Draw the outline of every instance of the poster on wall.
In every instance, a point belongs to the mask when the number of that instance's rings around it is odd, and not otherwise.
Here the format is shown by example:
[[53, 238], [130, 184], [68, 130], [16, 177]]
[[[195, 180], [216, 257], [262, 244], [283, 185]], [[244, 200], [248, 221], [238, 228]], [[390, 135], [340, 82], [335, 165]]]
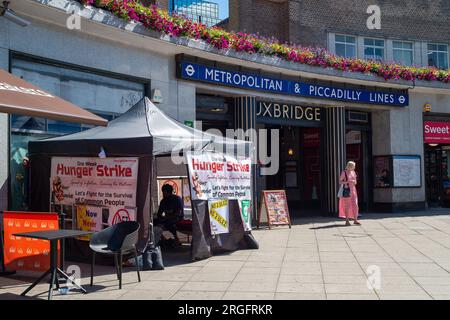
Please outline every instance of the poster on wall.
[[220, 234], [229, 233], [229, 205], [228, 200], [208, 200], [208, 205], [210, 221], [211, 230], [211, 234], [215, 235]]
[[185, 210], [186, 208], [190, 209], [191, 207], [191, 197], [190, 192], [189, 179], [187, 178], [183, 178], [182, 181], [182, 194], [184, 206]]
[[113, 225], [126, 221], [136, 221], [136, 208], [132, 207], [113, 206], [109, 208], [109, 214], [108, 225]]
[[186, 154], [191, 182], [191, 188], [192, 200], [225, 199], [236, 199], [240, 200], [251, 199], [251, 161], [249, 158], [239, 159], [225, 154], [206, 152], [200, 154], [188, 153]]
[[375, 156], [373, 161], [374, 165], [374, 187], [379, 188], [387, 188], [392, 187], [392, 165], [391, 156]]
[[[81, 205], [76, 205], [76, 222], [77, 230], [86, 231], [90, 231], [97, 232], [103, 230], [102, 221], [102, 207], [96, 206], [90, 206], [83, 204], [79, 204]], [[92, 235], [83, 236], [78, 238], [80, 240], [89, 241]]]
[[397, 156], [393, 156], [393, 177], [394, 187], [421, 187], [421, 160], [420, 156], [399, 156], [395, 155]]
[[189, 185], [189, 181], [187, 177], [172, 178], [170, 177], [157, 177], [158, 197], [158, 202], [159, 204], [163, 197], [162, 190], [161, 190], [163, 185], [168, 184], [172, 186], [175, 194], [182, 198], [185, 210], [191, 208], [191, 203]]
[[[85, 204], [105, 208], [109, 215], [106, 220], [109, 225], [128, 219], [132, 220], [136, 219], [135, 209], [136, 205], [137, 178], [139, 159], [134, 157], [120, 158], [98, 158], [76, 157], [52, 157], [51, 164], [50, 187], [50, 203], [57, 205], [72, 205]], [[102, 214], [97, 216], [97, 219], [103, 218], [103, 209]]]

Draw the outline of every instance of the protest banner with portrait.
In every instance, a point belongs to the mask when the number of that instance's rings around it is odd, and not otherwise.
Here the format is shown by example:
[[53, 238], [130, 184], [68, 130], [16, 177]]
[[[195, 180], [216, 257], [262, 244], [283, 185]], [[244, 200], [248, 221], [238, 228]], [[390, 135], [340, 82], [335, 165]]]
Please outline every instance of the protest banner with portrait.
[[82, 207], [76, 216], [82, 220], [77, 222], [78, 227], [84, 223], [91, 224], [95, 222], [97, 228], [101, 225], [100, 220], [111, 225], [124, 220], [135, 220], [136, 216], [135, 212], [138, 168], [139, 160], [133, 157], [114, 158], [53, 157], [51, 163], [50, 188], [50, 203], [57, 205], [87, 205], [92, 207], [99, 207], [109, 209], [109, 217], [103, 219], [103, 213], [95, 210], [96, 214], [95, 221], [90, 217], [88, 221], [83, 213], [86, 213]]
[[200, 154], [188, 153], [186, 155], [189, 170], [192, 200], [225, 199], [247, 200], [251, 198], [251, 161], [249, 158], [239, 159], [225, 154], [208, 152], [204, 152]]

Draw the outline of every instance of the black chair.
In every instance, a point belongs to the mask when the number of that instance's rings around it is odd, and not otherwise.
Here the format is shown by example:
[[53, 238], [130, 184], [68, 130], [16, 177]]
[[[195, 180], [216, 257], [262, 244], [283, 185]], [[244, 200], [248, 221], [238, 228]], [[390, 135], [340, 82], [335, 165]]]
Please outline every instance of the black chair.
[[92, 251], [91, 278], [90, 286], [93, 286], [93, 277], [95, 261], [95, 254], [100, 253], [110, 255], [114, 255], [117, 277], [119, 281], [119, 289], [122, 289], [122, 264], [123, 254], [134, 252], [138, 277], [138, 281], [141, 281], [139, 270], [139, 266], [136, 245], [138, 238], [138, 233], [140, 226], [138, 222], [130, 221], [125, 221], [107, 228], [94, 234], [91, 239], [89, 244]]

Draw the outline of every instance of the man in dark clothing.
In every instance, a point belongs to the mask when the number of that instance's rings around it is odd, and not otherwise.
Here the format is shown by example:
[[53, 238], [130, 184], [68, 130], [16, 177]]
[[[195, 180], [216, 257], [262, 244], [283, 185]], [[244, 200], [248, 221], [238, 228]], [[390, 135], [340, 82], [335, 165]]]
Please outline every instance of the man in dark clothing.
[[173, 193], [173, 188], [170, 184], [165, 184], [162, 188], [163, 198], [160, 203], [159, 209], [157, 214], [157, 218], [154, 222], [154, 226], [159, 226], [173, 234], [176, 242], [179, 243], [179, 240], [177, 235], [176, 224], [180, 221], [184, 219], [183, 201], [180, 197]]

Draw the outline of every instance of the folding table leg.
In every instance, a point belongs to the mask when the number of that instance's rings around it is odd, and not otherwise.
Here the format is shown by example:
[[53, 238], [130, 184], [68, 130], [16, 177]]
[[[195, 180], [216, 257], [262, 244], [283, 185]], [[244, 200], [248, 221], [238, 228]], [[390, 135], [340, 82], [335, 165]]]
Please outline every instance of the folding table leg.
[[91, 269], [91, 273], [90, 286], [93, 286], [93, 279], [94, 273], [95, 257], [95, 253], [93, 250], [92, 254]]
[[55, 283], [56, 276], [57, 270], [55, 269], [54, 268], [51, 272], [51, 281], [49, 287], [48, 300], [52, 300], [53, 288], [53, 287]]
[[24, 296], [40, 282], [49, 274], [50, 274], [51, 270], [49, 269], [41, 276], [20, 295], [23, 296]]

